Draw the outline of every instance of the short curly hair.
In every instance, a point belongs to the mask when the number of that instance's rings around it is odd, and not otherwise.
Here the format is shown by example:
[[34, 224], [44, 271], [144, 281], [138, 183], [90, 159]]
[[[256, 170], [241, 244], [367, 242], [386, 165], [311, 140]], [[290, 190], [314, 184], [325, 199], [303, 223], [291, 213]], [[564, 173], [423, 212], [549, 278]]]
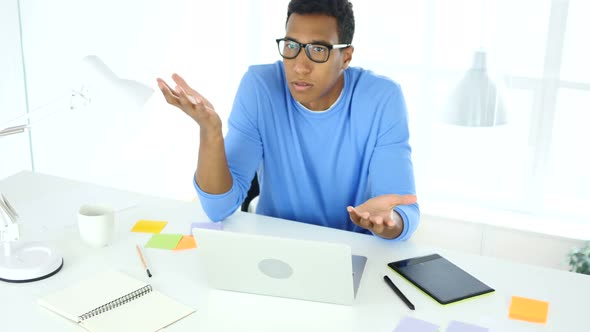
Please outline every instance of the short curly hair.
[[351, 3], [347, 0], [291, 0], [288, 6], [287, 21], [292, 14], [321, 14], [337, 18], [339, 43], [350, 44], [352, 43], [355, 26], [354, 15]]

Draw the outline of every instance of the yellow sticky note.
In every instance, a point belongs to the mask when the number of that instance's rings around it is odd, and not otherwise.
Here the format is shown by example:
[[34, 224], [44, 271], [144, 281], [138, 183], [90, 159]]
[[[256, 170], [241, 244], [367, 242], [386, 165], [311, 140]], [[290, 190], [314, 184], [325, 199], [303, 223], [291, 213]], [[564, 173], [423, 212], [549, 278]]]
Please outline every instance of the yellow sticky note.
[[193, 235], [184, 235], [179, 242], [174, 250], [177, 251], [179, 250], [192, 249], [197, 247], [196, 242]]
[[509, 313], [509, 318], [531, 322], [540, 323], [545, 323], [547, 320], [549, 306], [549, 302], [542, 301], [523, 297], [513, 296], [511, 302]]
[[131, 230], [132, 232], [155, 233], [160, 233], [167, 223], [166, 221], [159, 221], [143, 220], [139, 220], [133, 227]]

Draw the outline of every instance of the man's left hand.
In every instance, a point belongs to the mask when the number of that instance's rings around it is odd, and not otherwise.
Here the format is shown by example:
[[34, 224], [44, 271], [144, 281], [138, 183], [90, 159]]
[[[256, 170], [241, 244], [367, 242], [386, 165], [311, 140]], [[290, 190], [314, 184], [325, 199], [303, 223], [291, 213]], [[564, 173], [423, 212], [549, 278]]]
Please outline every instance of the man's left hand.
[[400, 235], [403, 229], [403, 222], [401, 217], [397, 212], [392, 210], [399, 205], [408, 205], [416, 203], [417, 199], [416, 195], [407, 195], [387, 194], [372, 198], [357, 207], [348, 206], [347, 210], [353, 223], [359, 226], [369, 230], [381, 237], [391, 239]]

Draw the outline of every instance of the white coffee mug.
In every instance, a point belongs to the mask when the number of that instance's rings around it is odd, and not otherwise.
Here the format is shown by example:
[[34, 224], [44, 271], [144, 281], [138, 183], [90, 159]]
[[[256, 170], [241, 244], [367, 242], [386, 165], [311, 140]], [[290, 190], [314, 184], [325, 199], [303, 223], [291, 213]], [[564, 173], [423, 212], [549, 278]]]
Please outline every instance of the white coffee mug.
[[104, 206], [94, 205], [84, 205], [80, 207], [78, 214], [78, 226], [80, 235], [83, 241], [93, 247], [103, 247], [109, 245], [113, 239], [115, 224], [114, 212], [112, 208]]

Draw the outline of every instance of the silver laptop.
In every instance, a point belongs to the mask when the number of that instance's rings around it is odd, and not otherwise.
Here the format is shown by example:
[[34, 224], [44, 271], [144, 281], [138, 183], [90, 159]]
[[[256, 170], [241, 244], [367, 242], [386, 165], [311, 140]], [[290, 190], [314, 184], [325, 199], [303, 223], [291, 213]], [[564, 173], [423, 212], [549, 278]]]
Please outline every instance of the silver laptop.
[[322, 302], [349, 305], [353, 304], [367, 260], [365, 256], [352, 256], [350, 246], [340, 244], [237, 233], [226, 231], [193, 228], [192, 232], [197, 243], [197, 252], [205, 270], [210, 288]]

